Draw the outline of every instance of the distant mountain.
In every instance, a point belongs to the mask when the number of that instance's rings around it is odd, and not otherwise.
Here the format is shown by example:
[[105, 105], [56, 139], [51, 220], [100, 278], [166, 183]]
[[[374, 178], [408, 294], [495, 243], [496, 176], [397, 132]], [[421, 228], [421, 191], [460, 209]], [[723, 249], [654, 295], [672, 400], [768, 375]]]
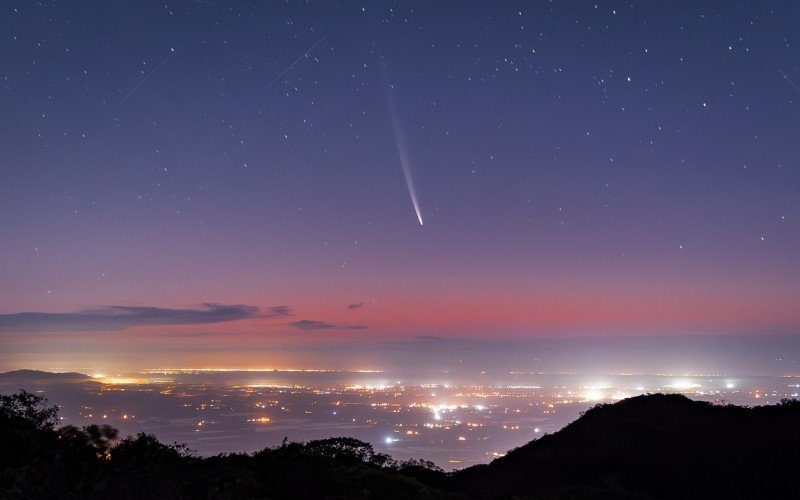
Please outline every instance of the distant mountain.
[[88, 375], [75, 372], [69, 372], [57, 373], [35, 370], [24, 369], [0, 373], [0, 381], [17, 381], [21, 380], [38, 381], [49, 381], [58, 380], [69, 381], [92, 380]]
[[486, 465], [475, 466], [453, 474], [453, 488], [470, 496], [504, 498], [798, 498], [800, 491], [795, 479], [800, 477], [800, 401], [784, 401], [781, 405], [750, 408], [718, 405], [691, 400], [681, 395], [656, 394], [636, 397], [590, 409], [580, 418], [560, 431], [527, 444]]
[[142, 434], [117, 441], [117, 431], [108, 426], [64, 427], [56, 430], [58, 409], [47, 405], [41, 396], [25, 392], [0, 398], [0, 498], [29, 499], [104, 499], [265, 498], [398, 499], [421, 498], [475, 499], [549, 499], [798, 498], [800, 470], [800, 401], [784, 401], [780, 405], [749, 408], [697, 402], [680, 395], [647, 395], [595, 407], [560, 431], [527, 444], [490, 463], [448, 474], [425, 461], [398, 462], [353, 438], [335, 438], [299, 443], [286, 443], [251, 454], [231, 454], [205, 458], [195, 456], [183, 446], [162, 444], [153, 436]]

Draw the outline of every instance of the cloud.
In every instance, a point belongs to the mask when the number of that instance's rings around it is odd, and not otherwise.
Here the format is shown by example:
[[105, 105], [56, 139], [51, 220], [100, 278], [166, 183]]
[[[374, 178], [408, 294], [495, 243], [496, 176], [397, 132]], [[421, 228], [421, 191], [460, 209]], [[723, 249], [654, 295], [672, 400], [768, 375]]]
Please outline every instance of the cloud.
[[292, 308], [288, 306], [272, 306], [267, 309], [268, 312], [260, 314], [258, 317], [263, 318], [282, 318], [290, 316], [293, 314]]
[[413, 346], [421, 344], [443, 344], [441, 345], [450, 344], [475, 342], [479, 342], [475, 340], [462, 338], [451, 338], [433, 335], [417, 335], [413, 337], [389, 341], [389, 344], [400, 346]]
[[367, 329], [368, 326], [359, 324], [347, 325], [341, 325], [330, 323], [325, 321], [303, 320], [294, 322], [290, 322], [289, 325], [300, 329], [309, 331], [326, 330], [336, 329], [343, 330], [358, 330]]
[[440, 336], [432, 335], [418, 335], [411, 338], [411, 340], [421, 342], [447, 342], [455, 340], [453, 339]]
[[365, 304], [364, 302], [360, 302], [358, 303], [354, 303], [348, 304], [347, 309], [351, 310], [356, 309], [362, 308]]
[[0, 314], [0, 332], [42, 332], [65, 331], [117, 331], [139, 326], [152, 325], [184, 325], [221, 323], [254, 318], [283, 318], [291, 315], [292, 311], [289, 306], [274, 306], [262, 311], [259, 307], [244, 305], [225, 305], [213, 303], [206, 303], [195, 309], [179, 309], [138, 306], [107, 306], [70, 313], [27, 312], [7, 314]]

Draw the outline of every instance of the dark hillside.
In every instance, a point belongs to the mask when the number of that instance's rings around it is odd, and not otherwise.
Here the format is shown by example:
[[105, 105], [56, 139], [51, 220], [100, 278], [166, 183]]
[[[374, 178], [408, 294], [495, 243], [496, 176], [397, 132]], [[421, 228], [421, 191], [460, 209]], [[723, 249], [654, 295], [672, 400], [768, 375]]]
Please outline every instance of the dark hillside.
[[74, 372], [67, 372], [57, 373], [35, 370], [24, 369], [0, 373], [0, 382], [12, 382], [18, 380], [26, 382], [35, 381], [86, 381], [92, 379], [87, 375]]
[[676, 395], [642, 396], [590, 409], [579, 419], [558, 432], [522, 446], [490, 464], [448, 474], [427, 461], [399, 462], [374, 451], [370, 444], [351, 438], [333, 438], [302, 443], [287, 443], [252, 454], [229, 454], [206, 458], [197, 457], [183, 446], [162, 444], [153, 436], [142, 434], [118, 440], [116, 430], [108, 426], [58, 427], [57, 411], [37, 395], [24, 392], [0, 396], [0, 499], [113, 499], [356, 498], [384, 499], [442, 498], [796, 498], [796, 478], [800, 476], [800, 401], [786, 401], [780, 405], [752, 408], [717, 406]]
[[558, 432], [518, 448], [488, 465], [478, 466], [456, 473], [453, 478], [458, 490], [493, 496], [525, 495], [534, 497], [581, 498], [675, 498], [682, 497], [749, 498], [785, 496], [794, 477], [800, 477], [800, 404], [794, 401], [778, 406], [747, 408], [732, 406], [717, 406], [704, 402], [693, 401], [683, 396], [657, 394], [636, 397], [590, 409], [579, 419]]

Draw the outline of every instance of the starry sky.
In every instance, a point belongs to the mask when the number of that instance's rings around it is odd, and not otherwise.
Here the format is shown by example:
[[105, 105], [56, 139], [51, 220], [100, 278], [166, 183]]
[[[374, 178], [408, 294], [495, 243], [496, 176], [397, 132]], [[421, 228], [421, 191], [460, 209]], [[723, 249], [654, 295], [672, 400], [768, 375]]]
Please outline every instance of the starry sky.
[[46, 1], [4, 1], [0, 18], [0, 334], [0, 367], [309, 366], [335, 364], [326, 353], [369, 347], [370, 355], [404, 341], [408, 353], [432, 341], [512, 342], [540, 339], [776, 335], [792, 343], [800, 331], [800, 141], [800, 5], [790, 1], [559, 2], [444, 2]]

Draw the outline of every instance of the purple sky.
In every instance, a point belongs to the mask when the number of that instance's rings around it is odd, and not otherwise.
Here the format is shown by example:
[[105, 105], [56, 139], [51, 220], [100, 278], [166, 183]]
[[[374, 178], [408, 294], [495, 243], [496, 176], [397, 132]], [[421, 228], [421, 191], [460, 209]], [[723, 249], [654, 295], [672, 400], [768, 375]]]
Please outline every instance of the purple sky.
[[781, 335], [791, 344], [800, 327], [800, 162], [800, 94], [799, 7], [792, 2], [373, 2], [24, 2], [9, 1], [0, 8], [0, 145], [0, 368], [41, 365], [49, 367], [238, 365], [268, 363], [285, 367], [335, 362], [318, 353], [318, 345], [370, 347], [423, 336], [509, 342], [546, 338], [688, 335], [738, 336]]

